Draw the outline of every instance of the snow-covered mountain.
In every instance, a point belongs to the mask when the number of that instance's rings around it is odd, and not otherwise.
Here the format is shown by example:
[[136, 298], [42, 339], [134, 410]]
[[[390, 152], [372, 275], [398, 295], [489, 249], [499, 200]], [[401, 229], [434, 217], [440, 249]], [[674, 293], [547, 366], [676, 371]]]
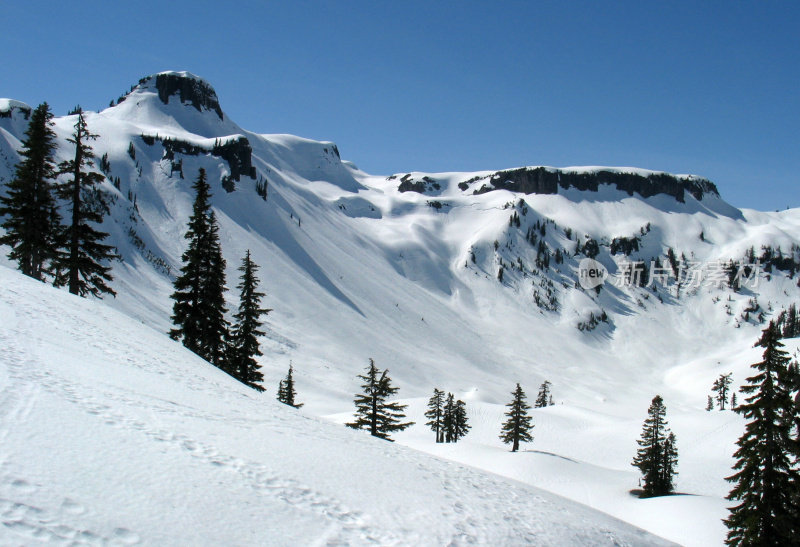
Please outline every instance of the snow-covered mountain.
[[[680, 543], [720, 543], [733, 444], [743, 425], [732, 412], [703, 412], [710, 385], [720, 373], [732, 372], [738, 386], [758, 353], [751, 348], [764, 321], [800, 298], [800, 209], [771, 213], [737, 209], [724, 201], [717, 186], [702, 177], [611, 167], [528, 167], [477, 172], [368, 174], [341, 158], [337, 145], [290, 136], [252, 133], [228, 118], [211, 84], [186, 72], [168, 72], [146, 77], [104, 111], [86, 114], [98, 157], [107, 155], [105, 190], [113, 206], [104, 227], [123, 259], [113, 269], [118, 297], [102, 302], [162, 334], [170, 328], [172, 282], [184, 247], [183, 235], [193, 199], [191, 184], [202, 166], [210, 175], [230, 286], [247, 248], [258, 265], [270, 313], [262, 350], [268, 393], [253, 400], [268, 401], [292, 360], [305, 413], [342, 421], [369, 356], [389, 370], [419, 424], [425, 400], [436, 386], [467, 400], [475, 428], [456, 446], [435, 445], [422, 424], [398, 436], [398, 442], [533, 484], [592, 506]], [[649, 401], [657, 392], [664, 397], [681, 452], [677, 490], [695, 495], [642, 501], [628, 495], [638, 476], [629, 464]], [[534, 453], [508, 454], [497, 438], [504, 404], [517, 381], [532, 395], [546, 378], [552, 382], [557, 406], [535, 411]], [[0, 100], [0, 189], [12, 175], [31, 108], [17, 101]], [[649, 287], [607, 283], [599, 290], [580, 287], [578, 266], [591, 256], [618, 279], [630, 262], [639, 261], [662, 276]], [[730, 262], [754, 263], [758, 258], [765, 274], [737, 291], [728, 286]], [[75, 117], [56, 118], [60, 161], [70, 154], [66, 141]], [[682, 258], [693, 273], [679, 286], [668, 272], [679, 271]]]

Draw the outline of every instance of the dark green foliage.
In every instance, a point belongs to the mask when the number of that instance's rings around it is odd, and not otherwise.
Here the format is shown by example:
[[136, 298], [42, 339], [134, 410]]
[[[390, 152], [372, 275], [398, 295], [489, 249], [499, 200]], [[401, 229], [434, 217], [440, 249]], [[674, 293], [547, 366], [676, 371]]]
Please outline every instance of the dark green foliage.
[[512, 452], [516, 452], [519, 448], [519, 442], [532, 442], [533, 438], [531, 432], [534, 426], [531, 422], [532, 418], [526, 413], [531, 407], [525, 402], [526, 395], [518, 383], [513, 393], [513, 400], [506, 405], [509, 409], [504, 415], [508, 418], [502, 427], [500, 438], [505, 444], [512, 444]]
[[47, 103], [42, 103], [33, 111], [21, 152], [22, 160], [16, 167], [15, 177], [7, 184], [7, 194], [0, 197], [0, 214], [5, 216], [2, 226], [6, 233], [0, 237], [0, 243], [12, 247], [7, 257], [16, 263], [21, 273], [42, 281], [50, 263], [57, 255], [60, 220], [51, 190], [51, 182], [57, 177], [53, 158], [56, 137], [53, 128], [53, 116]]
[[798, 425], [798, 409], [791, 395], [797, 380], [788, 355], [782, 348], [779, 329], [772, 321], [764, 331], [757, 345], [764, 348], [762, 361], [751, 366], [757, 371], [739, 391], [749, 396], [735, 409], [748, 420], [745, 431], [737, 442], [735, 474], [725, 479], [735, 485], [726, 499], [741, 502], [731, 509], [729, 517], [724, 521], [729, 530], [726, 541], [727, 545], [794, 545], [800, 535], [800, 492], [800, 472], [797, 465], [798, 452], [797, 437], [792, 435], [793, 427]]
[[391, 385], [391, 380], [388, 376], [388, 370], [380, 371], [375, 365], [374, 360], [370, 358], [370, 362], [365, 373], [357, 377], [364, 381], [362, 385], [363, 392], [356, 395], [354, 401], [356, 407], [355, 420], [345, 425], [357, 429], [366, 429], [373, 436], [392, 441], [389, 435], [396, 431], [402, 431], [415, 422], [401, 422], [405, 417], [404, 411], [407, 406], [396, 403], [390, 403], [386, 400], [400, 389]]
[[290, 365], [286, 378], [280, 381], [277, 398], [281, 402], [295, 408], [301, 408], [304, 404], [296, 402], [296, 391], [294, 386], [293, 373], [293, 368], [291, 364]]
[[661, 397], [657, 395], [653, 399], [648, 410], [648, 417], [644, 423], [641, 439], [637, 441], [640, 447], [631, 465], [639, 468], [644, 478], [643, 493], [645, 497], [666, 495], [674, 491], [673, 478], [678, 472], [674, 469], [677, 465], [677, 449], [674, 435], [669, 431], [666, 419], [666, 408]]
[[721, 374], [717, 380], [716, 379], [712, 387], [712, 392], [716, 393], [716, 399], [717, 405], [720, 410], [725, 410], [732, 381], [732, 373]]
[[[713, 410], [714, 406], [714, 401], [713, 397], [709, 395], [707, 399], [707, 404], [705, 410], [709, 411]], [[735, 398], [735, 393], [734, 396]]]
[[197, 179], [193, 186], [196, 196], [185, 237], [190, 243], [182, 256], [183, 264], [180, 276], [175, 280], [173, 298], [174, 302], [172, 320], [176, 327], [169, 332], [173, 339], [182, 340], [184, 346], [216, 366], [225, 368], [225, 354], [227, 334], [227, 323], [224, 316], [226, 311], [224, 299], [225, 281], [225, 261], [222, 255], [215, 216], [210, 206], [210, 191], [204, 168], [200, 169]]
[[552, 405], [553, 403], [550, 387], [552, 385], [549, 381], [545, 380], [540, 387], [535, 404], [534, 403], [535, 408], [541, 408]]
[[443, 411], [444, 397], [444, 392], [435, 388], [434, 393], [428, 403], [428, 409], [425, 413], [424, 416], [430, 420], [426, 424], [435, 432], [436, 443], [440, 443], [444, 442], [444, 430], [443, 423], [444, 415]]
[[231, 343], [230, 354], [232, 358], [227, 364], [229, 371], [242, 382], [260, 391], [265, 390], [260, 384], [263, 379], [263, 374], [258, 370], [262, 367], [256, 362], [254, 357], [263, 355], [259, 348], [258, 337], [264, 335], [263, 331], [259, 330], [262, 325], [260, 318], [271, 310], [261, 308], [260, 303], [265, 294], [258, 291], [259, 279], [255, 276], [258, 266], [253, 263], [250, 257], [250, 252], [248, 249], [238, 270], [242, 273], [237, 287], [240, 291], [240, 302], [238, 310], [234, 317], [235, 322], [231, 331]]
[[448, 393], [448, 395], [444, 407], [443, 419], [444, 439], [446, 443], [456, 442], [455, 435], [455, 407], [456, 405], [454, 397], [452, 393]]
[[59, 236], [64, 248], [55, 261], [56, 275], [54, 285], [67, 286], [70, 293], [82, 296], [89, 294], [98, 297], [103, 293], [115, 295], [115, 292], [105, 283], [112, 280], [110, 265], [104, 267], [103, 263], [117, 258], [114, 247], [101, 243], [109, 234], [94, 229], [90, 223], [100, 224], [109, 210], [102, 193], [95, 187], [105, 179], [102, 174], [87, 170], [93, 166], [94, 153], [89, 142], [99, 137], [89, 131], [82, 111], [78, 110], [73, 135], [67, 140], [75, 146], [74, 158], [60, 164], [60, 172], [70, 177], [56, 187], [58, 196], [67, 201], [71, 217]]
[[468, 422], [465, 403], [461, 400], [457, 400], [452, 411], [452, 416], [451, 420], [453, 433], [452, 434], [452, 442], [456, 442], [467, 434], [471, 428]]

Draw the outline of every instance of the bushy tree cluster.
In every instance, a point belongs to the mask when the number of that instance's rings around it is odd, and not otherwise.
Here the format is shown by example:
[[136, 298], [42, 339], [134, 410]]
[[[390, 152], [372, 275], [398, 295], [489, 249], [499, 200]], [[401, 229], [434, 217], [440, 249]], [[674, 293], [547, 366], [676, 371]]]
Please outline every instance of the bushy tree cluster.
[[201, 357], [257, 390], [263, 390], [260, 367], [254, 357], [261, 355], [256, 337], [263, 335], [260, 318], [271, 310], [260, 308], [264, 294], [258, 291], [257, 267], [252, 261], [248, 250], [239, 269], [242, 273], [239, 284], [240, 302], [232, 327], [226, 319], [225, 290], [225, 262], [219, 240], [219, 229], [215, 214], [210, 205], [210, 189], [205, 170], [201, 168], [193, 185], [196, 195], [185, 238], [190, 242], [182, 257], [183, 265], [174, 283], [172, 323], [176, 326], [169, 333], [173, 339], [182, 341], [183, 345]]
[[454, 443], [467, 434], [471, 427], [468, 423], [465, 403], [461, 400], [456, 400], [451, 392], [444, 398], [444, 392], [435, 388], [434, 393], [428, 403], [428, 409], [424, 416], [430, 420], [426, 424], [434, 431], [437, 443]]
[[534, 406], [536, 408], [541, 408], [549, 406], [554, 405], [551, 389], [551, 382], [545, 380], [541, 385]]
[[[0, 198], [0, 212], [5, 218], [2, 223], [5, 233], [0, 239], [0, 243], [12, 247], [7, 257], [16, 262], [21, 273], [43, 282], [46, 275], [52, 275], [54, 286], [67, 286], [71, 293], [82, 296], [107, 294], [116, 295], [107, 283], [112, 280], [108, 262], [117, 258], [114, 247], [101, 243], [109, 235], [94, 228], [92, 224], [101, 224], [109, 209], [96, 185], [105, 179], [101, 174], [92, 171], [94, 154], [89, 142], [98, 138], [88, 128], [83, 112], [79, 107], [74, 111], [77, 116], [72, 135], [66, 140], [76, 148], [73, 158], [63, 162], [56, 168], [53, 157], [56, 149], [56, 138], [53, 128], [53, 116], [47, 103], [42, 103], [33, 111], [21, 152], [22, 160], [16, 167], [15, 176], [9, 184], [7, 194]], [[64, 226], [54, 194], [61, 199], [69, 214], [69, 222]], [[56, 182], [60, 175], [67, 176], [66, 180]]]
[[[722, 374], [714, 381], [712, 388], [713, 398], [716, 402], [718, 410], [725, 410], [729, 400], [729, 394], [731, 393], [732, 373]], [[731, 400], [732, 406], [735, 401]], [[735, 393], [733, 395], [735, 398]]]

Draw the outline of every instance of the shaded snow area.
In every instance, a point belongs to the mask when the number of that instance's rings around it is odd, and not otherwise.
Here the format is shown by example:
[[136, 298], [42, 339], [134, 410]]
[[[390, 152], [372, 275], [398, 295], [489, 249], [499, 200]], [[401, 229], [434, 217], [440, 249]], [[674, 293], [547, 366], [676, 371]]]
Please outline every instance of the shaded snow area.
[[163, 335], [96, 302], [85, 301], [28, 279], [0, 266], [0, 544], [9, 545], [49, 543], [77, 545], [467, 545], [621, 545], [662, 544], [666, 542], [608, 516], [533, 487], [430, 456], [299, 413], [240, 385]]

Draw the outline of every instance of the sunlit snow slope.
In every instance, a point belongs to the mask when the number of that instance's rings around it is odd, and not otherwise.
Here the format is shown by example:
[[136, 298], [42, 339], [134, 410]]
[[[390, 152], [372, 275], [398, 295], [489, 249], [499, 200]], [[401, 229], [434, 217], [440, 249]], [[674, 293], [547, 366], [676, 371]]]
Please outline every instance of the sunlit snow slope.
[[[344, 422], [359, 384], [355, 378], [373, 357], [380, 368], [388, 368], [417, 425], [397, 437], [399, 442], [565, 495], [677, 542], [695, 545], [721, 544], [733, 445], [744, 424], [732, 412], [704, 412], [706, 397], [717, 375], [732, 372], [737, 388], [760, 355], [752, 347], [766, 321], [800, 299], [800, 209], [765, 213], [727, 205], [711, 182], [692, 175], [675, 175], [627, 167], [538, 167], [479, 172], [368, 174], [344, 160], [334, 143], [247, 131], [228, 118], [210, 84], [189, 73], [168, 72], [144, 78], [110, 108], [86, 114], [98, 157], [107, 154], [105, 192], [112, 210], [103, 227], [123, 258], [112, 266], [118, 298], [105, 300], [94, 309], [112, 308], [162, 334], [170, 329], [172, 283], [185, 245], [184, 234], [193, 199], [191, 185], [201, 166], [209, 173], [230, 287], [235, 287], [239, 262], [248, 248], [257, 264], [270, 313], [261, 343], [267, 391], [257, 404], [266, 405], [292, 361], [304, 414]], [[583, 290], [576, 282], [579, 260], [592, 255], [612, 273], [619, 273], [625, 261], [659, 262], [669, 269], [668, 253], [687, 264], [716, 264], [763, 259], [765, 270], [757, 285], [736, 291], [726, 283], [678, 286], [674, 283]], [[677, 489], [689, 495], [651, 501], [631, 497], [639, 478], [630, 464], [649, 402], [656, 393], [663, 395], [680, 453]], [[508, 454], [497, 438], [503, 408], [516, 381], [533, 397], [545, 378], [552, 382], [556, 406], [534, 412], [535, 440], [522, 454]], [[423, 424], [424, 403], [436, 386], [465, 399], [475, 428], [458, 446], [436, 446]], [[30, 107], [18, 101], [0, 100], [0, 192], [13, 174]], [[58, 161], [72, 153], [67, 141], [75, 116], [57, 117]], [[230, 397], [256, 400], [247, 391], [222, 392], [219, 409], [228, 408]], [[229, 307], [235, 307], [235, 291], [229, 292]], [[146, 342], [130, 341], [141, 352]]]
[[616, 545], [659, 544], [656, 538], [602, 514], [528, 486], [443, 461], [299, 413], [240, 385], [162, 334], [96, 302], [82, 300], [0, 268], [0, 545], [51, 543], [77, 545], [354, 545], [358, 544], [405, 545], [459, 544]]

